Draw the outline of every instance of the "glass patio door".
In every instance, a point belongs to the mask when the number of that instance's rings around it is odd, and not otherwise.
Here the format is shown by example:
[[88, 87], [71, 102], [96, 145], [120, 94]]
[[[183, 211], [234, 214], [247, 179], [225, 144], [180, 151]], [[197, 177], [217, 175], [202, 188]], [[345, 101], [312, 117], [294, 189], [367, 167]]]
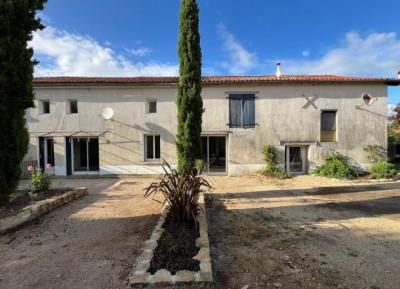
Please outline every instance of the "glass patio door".
[[73, 153], [73, 173], [91, 173], [99, 171], [99, 147], [98, 138], [83, 138], [73, 138], [73, 144], [72, 149]]
[[206, 164], [206, 172], [213, 173], [226, 173], [226, 137], [222, 136], [203, 136], [202, 139], [202, 143], [203, 159]]

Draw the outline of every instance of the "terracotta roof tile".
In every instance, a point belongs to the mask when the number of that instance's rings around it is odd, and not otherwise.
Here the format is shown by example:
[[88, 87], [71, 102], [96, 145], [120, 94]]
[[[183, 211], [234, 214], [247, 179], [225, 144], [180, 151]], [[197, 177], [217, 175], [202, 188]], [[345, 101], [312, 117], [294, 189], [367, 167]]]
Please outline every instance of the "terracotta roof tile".
[[[271, 83], [287, 83], [320, 82], [354, 82], [361, 83], [365, 82], [372, 83], [383, 83], [391, 85], [400, 85], [400, 79], [390, 78], [358, 77], [354, 77], [331, 75], [284, 75], [279, 78], [273, 75], [268, 75], [266, 76], [206, 76], [202, 77], [203, 84], [206, 85], [231, 84], [248, 84]], [[34, 79], [34, 85], [38, 86], [45, 85], [140, 85], [163, 84], [175, 84], [179, 81], [177, 77], [38, 77]]]

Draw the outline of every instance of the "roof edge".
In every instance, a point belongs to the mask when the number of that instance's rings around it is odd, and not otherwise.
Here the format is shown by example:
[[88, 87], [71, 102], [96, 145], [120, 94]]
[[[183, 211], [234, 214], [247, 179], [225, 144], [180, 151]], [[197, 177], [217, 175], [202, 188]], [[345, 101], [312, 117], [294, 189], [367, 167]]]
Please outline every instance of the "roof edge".
[[[333, 75], [284, 75], [280, 77], [277, 77], [273, 75], [266, 75], [264, 76], [202, 76], [202, 82], [204, 85], [243, 84], [290, 83], [380, 83], [392, 86], [396, 86], [400, 85], [400, 79], [392, 78], [362, 77], [341, 76]], [[105, 85], [109, 86], [136, 85], [178, 85], [179, 77], [73, 77], [63, 76], [61, 77], [38, 77], [33, 79], [34, 86], [82, 86], [89, 85], [100, 86]]]

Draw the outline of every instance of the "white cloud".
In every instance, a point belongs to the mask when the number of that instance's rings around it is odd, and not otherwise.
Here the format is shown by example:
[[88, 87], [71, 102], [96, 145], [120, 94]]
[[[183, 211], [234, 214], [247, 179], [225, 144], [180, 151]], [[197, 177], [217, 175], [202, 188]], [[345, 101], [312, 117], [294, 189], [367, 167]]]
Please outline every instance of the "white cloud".
[[233, 34], [229, 32], [223, 24], [219, 24], [218, 27], [218, 31], [223, 41], [223, 46], [224, 50], [228, 52], [229, 57], [229, 61], [223, 62], [222, 66], [230, 72], [228, 73], [237, 74], [243, 74], [255, 68], [258, 64], [258, 60], [256, 54], [252, 53], [245, 49], [241, 43], [237, 40]]
[[363, 37], [359, 33], [353, 32], [348, 32], [341, 44], [329, 50], [319, 58], [313, 60], [305, 59], [282, 59], [283, 65], [283, 70], [285, 73], [300, 74], [333, 74], [363, 76], [395, 76], [395, 72], [400, 69], [400, 41], [397, 37], [396, 33], [372, 33]]
[[126, 49], [126, 52], [134, 56], [141, 57], [143, 57], [151, 53], [151, 49], [144, 47], [140, 48], [134, 49]]
[[[63, 30], [59, 30], [51, 26], [47, 26], [43, 31], [36, 32], [30, 44], [34, 49], [36, 58], [42, 62], [35, 68], [35, 76], [61, 76], [65, 75], [72, 76], [174, 76], [178, 74], [179, 67], [176, 65], [153, 62], [144, 63], [140, 62], [134, 62], [113, 50], [112, 48], [103, 46], [91, 37], [67, 32]], [[137, 53], [146, 53], [144, 51]]]

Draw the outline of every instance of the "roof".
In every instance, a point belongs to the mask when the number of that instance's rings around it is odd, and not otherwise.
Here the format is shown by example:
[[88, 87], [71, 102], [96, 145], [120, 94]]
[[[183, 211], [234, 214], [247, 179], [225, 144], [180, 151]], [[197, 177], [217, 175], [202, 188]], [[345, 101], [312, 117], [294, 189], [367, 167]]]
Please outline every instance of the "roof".
[[[274, 75], [267, 75], [265, 76], [206, 76], [202, 77], [203, 85], [243, 84], [283, 83], [329, 83], [333, 82], [346, 83], [380, 83], [390, 85], [400, 85], [400, 79], [390, 78], [356, 77], [329, 75], [284, 75], [278, 78]], [[46, 86], [95, 85], [157, 85], [176, 85], [178, 81], [178, 77], [36, 77], [33, 82], [35, 86]]]

